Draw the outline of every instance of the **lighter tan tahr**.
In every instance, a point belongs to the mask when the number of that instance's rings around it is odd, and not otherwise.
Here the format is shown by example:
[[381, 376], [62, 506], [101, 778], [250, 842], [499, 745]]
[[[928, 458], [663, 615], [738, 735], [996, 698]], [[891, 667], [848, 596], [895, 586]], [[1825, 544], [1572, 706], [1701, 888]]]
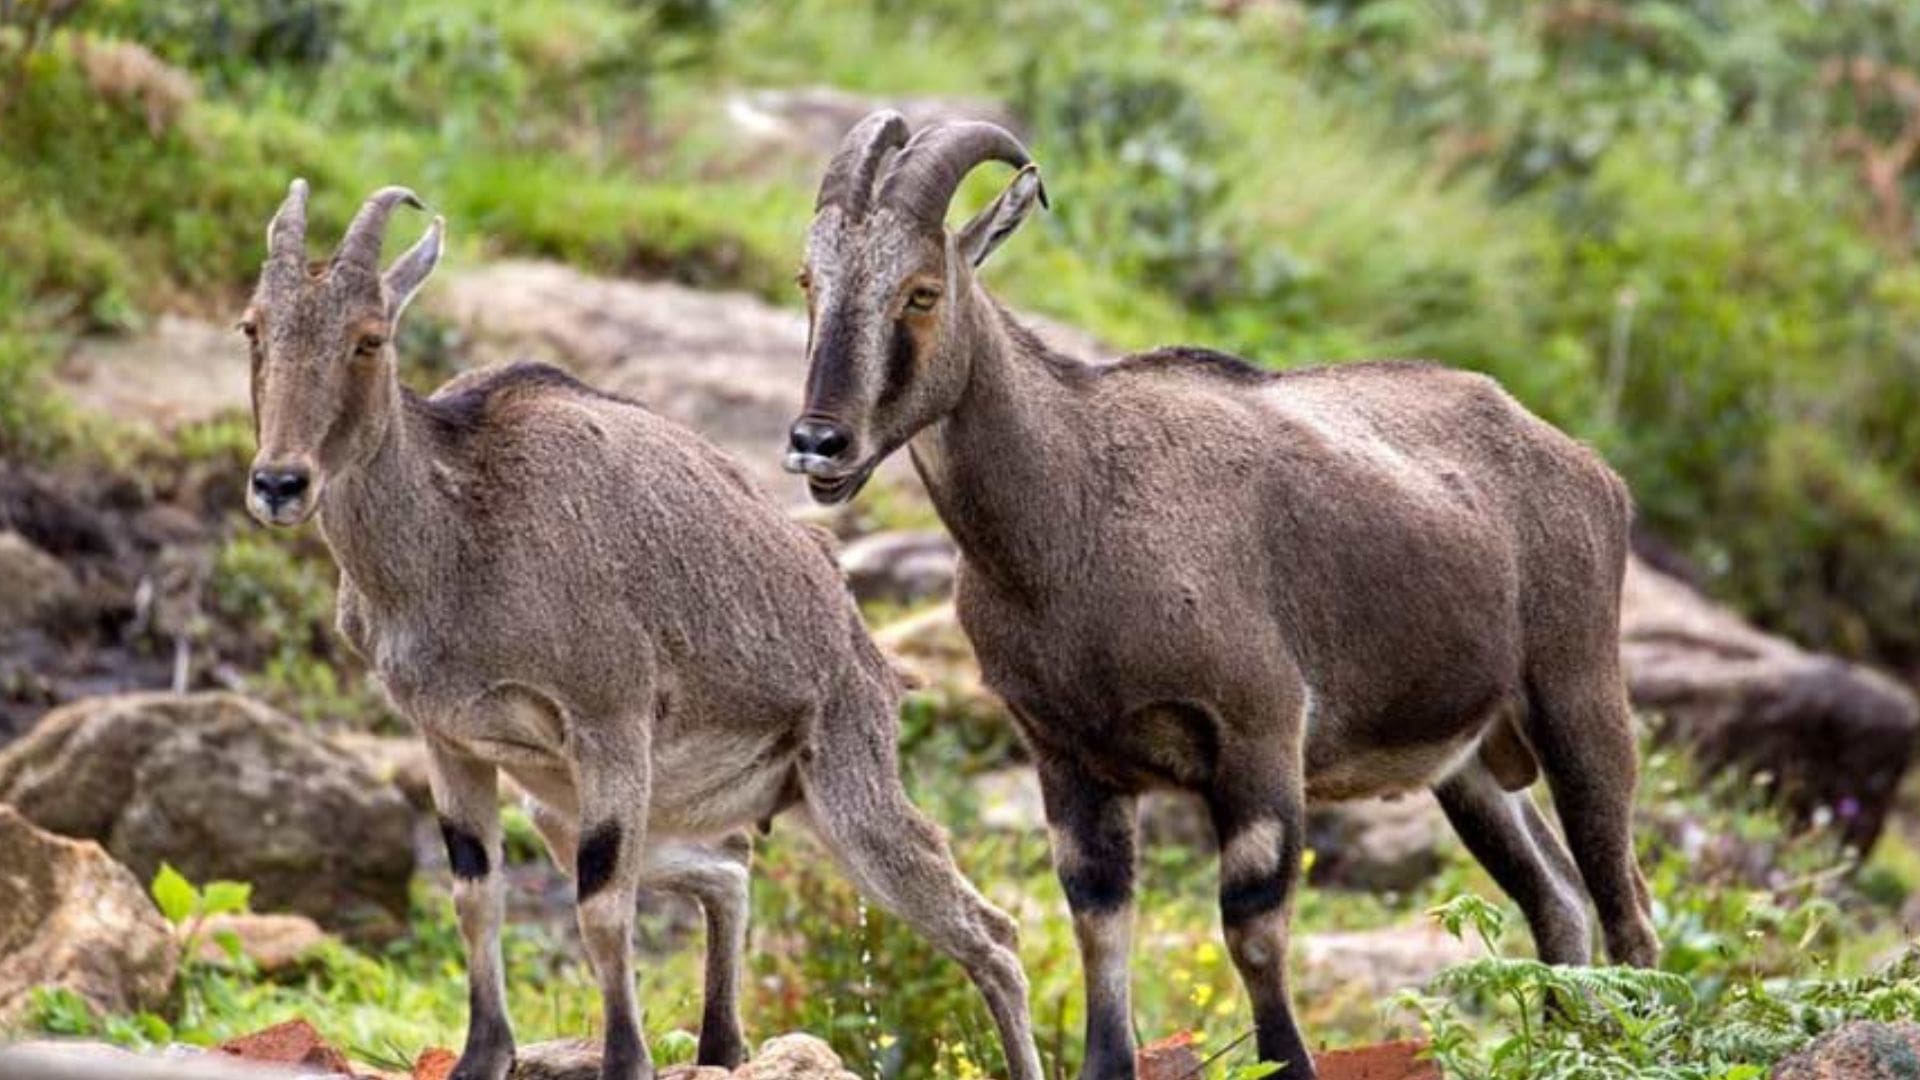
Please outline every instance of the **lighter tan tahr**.
[[825, 543], [790, 519], [715, 447], [638, 404], [597, 392], [551, 367], [526, 363], [465, 374], [425, 398], [400, 383], [393, 340], [403, 310], [441, 257], [442, 221], [383, 273], [377, 261], [390, 213], [418, 201], [405, 189], [385, 188], [367, 200], [329, 261], [309, 264], [305, 249], [307, 187], [297, 180], [268, 230], [268, 257], [242, 326], [250, 341], [258, 454], [250, 476], [249, 508], [262, 522], [291, 527], [314, 515], [340, 569], [339, 627], [430, 747], [433, 790], [455, 875], [455, 904], [469, 959], [471, 1021], [456, 1080], [504, 1080], [514, 1060], [501, 961], [502, 883], [497, 778], [503, 770], [534, 798], [533, 817], [557, 860], [576, 877], [580, 930], [604, 997], [605, 1080], [641, 1080], [654, 1074], [639, 1022], [629, 948], [636, 890], [645, 883], [691, 892], [704, 905], [710, 933], [699, 1063], [733, 1067], [745, 1053], [736, 1006], [747, 915], [747, 826], [798, 808], [859, 887], [961, 963], [986, 998], [1016, 1080], [1041, 1080], [1011, 919], [983, 899], [954, 866], [941, 833], [908, 803], [896, 770], [899, 681], [867, 635]]

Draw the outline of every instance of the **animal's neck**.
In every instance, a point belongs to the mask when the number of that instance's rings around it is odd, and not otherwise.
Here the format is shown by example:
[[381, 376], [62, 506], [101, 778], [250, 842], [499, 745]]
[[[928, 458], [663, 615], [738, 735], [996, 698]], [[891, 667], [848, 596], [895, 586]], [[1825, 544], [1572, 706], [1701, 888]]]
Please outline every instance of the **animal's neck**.
[[435, 575], [448, 564], [445, 534], [455, 519], [445, 505], [446, 495], [435, 482], [437, 445], [420, 399], [400, 386], [395, 376], [381, 405], [380, 432], [369, 455], [325, 487], [319, 511], [320, 527], [342, 573], [370, 601], [379, 607], [412, 596], [431, 595], [436, 586]]
[[971, 568], [1008, 593], [1031, 603], [1042, 603], [1053, 584], [1068, 579], [1082, 563], [1075, 538], [1088, 538], [1088, 531], [1075, 526], [1097, 481], [1087, 447], [1084, 408], [1073, 385], [1083, 365], [1047, 353], [1004, 310], [980, 293], [968, 384], [953, 412], [918, 435], [911, 445], [914, 462], [939, 512]]

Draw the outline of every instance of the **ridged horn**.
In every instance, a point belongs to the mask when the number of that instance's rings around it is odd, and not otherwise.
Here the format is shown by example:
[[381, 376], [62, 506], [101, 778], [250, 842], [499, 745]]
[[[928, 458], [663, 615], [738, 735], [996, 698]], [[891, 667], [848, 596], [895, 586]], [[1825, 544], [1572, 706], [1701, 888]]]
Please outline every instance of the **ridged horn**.
[[864, 216], [870, 204], [876, 176], [886, 154], [908, 143], [909, 129], [903, 116], [894, 110], [881, 110], [869, 114], [848, 131], [827, 167], [816, 201], [816, 213], [829, 207], [837, 207], [850, 217]]
[[341, 240], [333, 259], [335, 266], [351, 266], [378, 276], [380, 254], [390, 216], [397, 205], [404, 204], [419, 209], [425, 209], [425, 205], [408, 187], [390, 186], [381, 189], [369, 196], [351, 222]]
[[296, 178], [290, 182], [288, 194], [267, 226], [268, 261], [287, 263], [297, 269], [304, 269], [306, 257], [305, 245], [307, 222], [308, 185], [304, 179]]
[[934, 232], [942, 230], [949, 205], [962, 180], [978, 165], [988, 160], [1004, 162], [1020, 170], [1034, 164], [1020, 141], [1002, 126], [984, 121], [954, 121], [921, 130], [895, 157], [881, 182], [877, 196], [878, 204], [892, 207]]

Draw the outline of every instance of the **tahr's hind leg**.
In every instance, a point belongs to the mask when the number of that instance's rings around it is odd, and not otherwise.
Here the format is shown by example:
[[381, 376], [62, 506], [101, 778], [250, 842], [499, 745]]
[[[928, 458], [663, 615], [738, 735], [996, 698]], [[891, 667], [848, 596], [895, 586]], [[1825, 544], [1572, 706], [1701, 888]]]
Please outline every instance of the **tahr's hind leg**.
[[[690, 895], [701, 904], [706, 922], [706, 958], [702, 1016], [696, 1064], [735, 1068], [745, 1060], [746, 1044], [738, 1008], [748, 918], [751, 839], [744, 831], [710, 843], [679, 843], [654, 846], [643, 854], [640, 885]], [[577, 824], [567, 813], [531, 797], [526, 801], [530, 817], [558, 866], [570, 877], [574, 874], [580, 840]]]
[[1434, 787], [1433, 792], [1462, 842], [1526, 915], [1540, 960], [1553, 964], [1585, 965], [1591, 962], [1592, 938], [1572, 860], [1525, 791], [1508, 792], [1478, 758], [1471, 758], [1461, 770]]
[[641, 884], [693, 895], [703, 907], [706, 923], [706, 957], [703, 1011], [697, 1053], [698, 1065], [733, 1069], [744, 1061], [747, 1046], [737, 1010], [748, 920], [751, 838], [738, 832], [714, 843], [661, 845], [647, 852]]
[[908, 801], [897, 773], [892, 715], [879, 712], [869, 716], [823, 716], [815, 747], [799, 764], [806, 810], [814, 828], [859, 889], [961, 964], [985, 998], [999, 1032], [1011, 1080], [1042, 1080], [1028, 1009], [1028, 985], [1016, 951], [1016, 927], [1012, 919], [984, 899], [957, 869], [941, 833]]
[[1659, 945], [1652, 926], [1649, 895], [1633, 848], [1632, 811], [1638, 771], [1637, 748], [1631, 712], [1615, 664], [1609, 663], [1584, 672], [1531, 672], [1527, 732], [1547, 777], [1569, 848], [1595, 905], [1611, 962], [1649, 968], [1657, 962]]

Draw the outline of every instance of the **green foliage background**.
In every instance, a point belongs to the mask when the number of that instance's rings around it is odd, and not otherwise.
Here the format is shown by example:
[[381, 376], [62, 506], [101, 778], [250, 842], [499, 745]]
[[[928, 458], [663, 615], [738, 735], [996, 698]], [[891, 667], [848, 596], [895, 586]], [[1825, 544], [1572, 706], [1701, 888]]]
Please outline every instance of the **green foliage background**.
[[[1804, 642], [1913, 669], [1920, 645], [1920, 271], [1913, 218], [1889, 222], [1848, 146], [1890, 144], [1920, 105], [1843, 76], [1866, 61], [1885, 74], [1920, 68], [1920, 7], [1902, 0], [1098, 0], [781, 0], [208, 0], [190, 5], [91, 0], [45, 37], [29, 33], [48, 0], [25, 0], [0, 32], [0, 458], [41, 463], [120, 461], [152, 451], [78, 417], [51, 391], [45, 372], [76, 334], [129, 332], [161, 310], [231, 317], [256, 273], [261, 226], [295, 174], [313, 182], [315, 238], [334, 233], [373, 186], [407, 182], [450, 218], [459, 260], [520, 253], [799, 301], [788, 282], [811, 204], [811, 176], [743, 160], [717, 105], [732, 88], [828, 85], [874, 94], [954, 94], [998, 99], [1021, 117], [1056, 204], [997, 256], [989, 281], [1011, 303], [1087, 327], [1121, 350], [1183, 340], [1232, 349], [1270, 366], [1381, 356], [1424, 357], [1494, 373], [1534, 409], [1600, 447], [1631, 482], [1646, 526], [1688, 555], [1715, 594]], [[1493, 1064], [1459, 1030], [1514, 1037], [1516, 1016], [1553, 987], [1522, 966], [1464, 974], [1426, 1020], [1461, 1072], [1535, 1076], [1554, 1052], [1572, 1076], [1596, 1062], [1684, 1055], [1673, 1025], [1727, 1023], [1737, 1002], [1781, 1000], [1773, 1034], [1816, 1031], [1834, 979], [1859, 976], [1891, 942], [1892, 908], [1920, 879], [1917, 860], [1896, 842], [1859, 880], [1831, 885], [1831, 850], [1802, 856], [1805, 872], [1765, 883], [1702, 879], [1648, 830], [1669, 966], [1686, 984], [1588, 986], [1623, 1011], [1612, 1035], [1520, 1047]], [[763, 938], [748, 1015], [756, 1030], [819, 1029], [863, 1072], [968, 1075], [993, 1060], [978, 1007], [955, 973], [883, 916], [859, 920], [849, 892], [806, 847], [775, 837], [755, 892]], [[288, 981], [202, 964], [190, 976], [195, 1005], [169, 1018], [93, 1018], [69, 999], [45, 1001], [43, 1026], [136, 1040], [217, 1038], [301, 1008], [365, 1054], [457, 1041], [463, 997], [445, 898], [423, 889], [415, 936], [378, 955], [342, 948]], [[907, 751], [923, 800], [954, 829], [967, 867], [1044, 930], [1025, 944], [1048, 1053], [1076, 1057], [1076, 967], [1042, 845], [975, 836], [955, 762], [975, 762], [980, 747], [910, 709]], [[261, 660], [271, 694], [317, 718], [374, 712], [366, 691], [325, 664], [329, 589], [312, 553], [241, 535], [220, 555], [213, 599], [223, 612], [273, 626], [284, 649]], [[1177, 957], [1140, 995], [1148, 1035], [1193, 1026], [1221, 1043], [1246, 1025], [1228, 964], [1214, 946], [1204, 864], [1163, 852], [1147, 926]], [[590, 983], [566, 949], [517, 935], [512, 953], [523, 1034], [576, 1033], [592, 1022]], [[1458, 854], [1423, 896], [1303, 898], [1303, 927], [1375, 926], [1486, 883]], [[1679, 765], [1663, 763], [1646, 810], [1679, 802], [1717, 828], [1774, 843], [1766, 815], [1709, 801]], [[663, 1037], [693, 1015], [694, 959], [685, 951], [649, 972], [650, 1028]], [[1371, 1006], [1334, 1002], [1307, 1016], [1320, 1038], [1370, 1037], [1395, 1028]], [[245, 455], [243, 425], [196, 428], [179, 454]], [[116, 42], [136, 42], [189, 79], [100, 62]], [[1817, 948], [1763, 949], [1749, 935], [1785, 931]], [[1002, 179], [983, 169], [960, 200], [978, 206]], [[1895, 201], [1920, 199], [1920, 174], [1896, 179]], [[1726, 1056], [1726, 1077], [1773, 1051]]]

